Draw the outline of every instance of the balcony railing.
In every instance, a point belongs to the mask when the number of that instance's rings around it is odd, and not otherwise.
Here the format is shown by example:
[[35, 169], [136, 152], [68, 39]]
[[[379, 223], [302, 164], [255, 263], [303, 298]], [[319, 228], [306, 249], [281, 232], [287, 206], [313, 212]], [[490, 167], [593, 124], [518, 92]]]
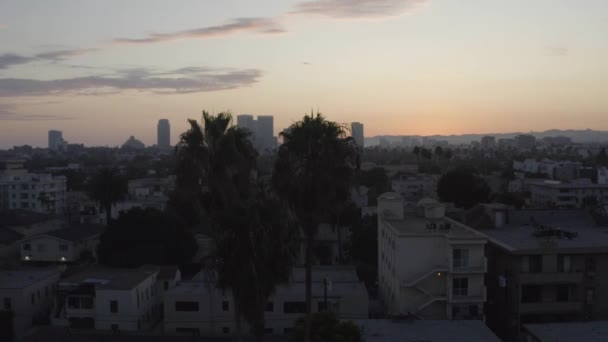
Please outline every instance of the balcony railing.
[[486, 286], [481, 286], [480, 288], [474, 289], [469, 288], [466, 295], [454, 295], [453, 289], [450, 289], [448, 297], [448, 303], [462, 303], [481, 302], [485, 302], [487, 298]]
[[474, 273], [487, 273], [487, 259], [484, 257], [476, 260], [470, 261], [466, 266], [454, 265], [454, 262], [451, 263], [450, 272], [459, 274]]
[[542, 314], [580, 312], [582, 309], [582, 303], [578, 301], [571, 302], [544, 302], [522, 303], [520, 305], [520, 314]]

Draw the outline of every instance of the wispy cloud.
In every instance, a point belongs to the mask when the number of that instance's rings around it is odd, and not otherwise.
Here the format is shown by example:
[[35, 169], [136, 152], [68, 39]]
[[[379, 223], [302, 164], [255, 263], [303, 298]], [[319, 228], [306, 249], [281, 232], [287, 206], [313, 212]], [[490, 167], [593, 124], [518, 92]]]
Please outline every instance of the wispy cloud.
[[565, 47], [555, 46], [551, 47], [546, 48], [546, 53], [550, 56], [554, 56], [559, 57], [568, 56], [570, 53], [570, 49]]
[[73, 49], [69, 50], [60, 50], [47, 52], [38, 54], [31, 56], [26, 56], [15, 54], [9, 53], [0, 55], [0, 69], [6, 69], [12, 66], [35, 62], [43, 61], [56, 63], [56, 62], [64, 60], [70, 57], [76, 56], [91, 52], [96, 51], [96, 49]]
[[246, 32], [251, 32], [261, 34], [277, 34], [285, 32], [276, 19], [272, 18], [237, 18], [226, 24], [199, 28], [168, 33], [157, 33], [151, 34], [143, 38], [118, 38], [113, 41], [117, 43], [137, 44], [156, 43], [184, 39], [205, 39], [221, 37]]
[[320, 15], [332, 18], [341, 19], [374, 19], [398, 16], [408, 12], [425, 3], [431, 0], [314, 0], [303, 2], [297, 5], [291, 13], [298, 14], [307, 14]]
[[27, 121], [62, 120], [68, 120], [73, 119], [73, 117], [57, 115], [33, 114], [22, 113], [18, 112], [18, 108], [17, 104], [13, 103], [0, 103], [0, 121]]
[[176, 70], [171, 72], [157, 72], [146, 69], [140, 68], [119, 71], [114, 75], [110, 76], [104, 75], [96, 75], [72, 78], [45, 80], [9, 78], [0, 78], [0, 97], [35, 96], [70, 94], [92, 95], [111, 94], [129, 90], [146, 91], [162, 94], [176, 94], [206, 92], [233, 89], [248, 86], [256, 83], [263, 73], [258, 69], [227, 70], [203, 69], [199, 72], [191, 73], [180, 72]]

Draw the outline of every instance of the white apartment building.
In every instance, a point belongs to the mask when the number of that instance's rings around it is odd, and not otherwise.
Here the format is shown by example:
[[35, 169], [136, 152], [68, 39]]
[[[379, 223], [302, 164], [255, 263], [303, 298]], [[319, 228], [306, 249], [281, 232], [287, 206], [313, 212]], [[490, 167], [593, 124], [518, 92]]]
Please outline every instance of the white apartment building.
[[23, 209], [39, 213], [61, 214], [64, 212], [66, 204], [66, 178], [63, 176], [53, 176], [49, 174], [6, 174], [0, 174], [0, 203], [4, 209], [14, 210], [17, 209]]
[[2, 303], [1, 311], [11, 312], [13, 317], [13, 334], [18, 337], [23, 335], [32, 325], [34, 320], [39, 318], [48, 317], [53, 299], [55, 288], [60, 276], [59, 270], [54, 268], [42, 269], [28, 269], [10, 270], [4, 270], [0, 271], [0, 299]]
[[608, 203], [608, 184], [596, 184], [592, 183], [588, 180], [582, 180], [574, 182], [566, 183], [558, 181], [553, 181], [539, 180], [530, 184], [531, 204], [536, 207], [580, 208], [584, 204], [583, 200], [587, 197], [592, 197], [596, 198], [598, 202], [604, 204]]
[[60, 281], [58, 285], [58, 293], [55, 307], [52, 317], [53, 325], [68, 326], [76, 328], [121, 331], [139, 331], [151, 329], [159, 320], [161, 316], [160, 300], [156, 297], [161, 295], [157, 288], [157, 278], [159, 271], [146, 266], [139, 269], [117, 269], [93, 268], [70, 276]]
[[175, 176], [171, 176], [164, 178], [147, 178], [132, 180], [128, 181], [128, 194], [131, 199], [165, 198], [166, 199], [175, 187]]
[[104, 227], [99, 225], [81, 225], [68, 228], [52, 231], [39, 235], [21, 240], [20, 243], [20, 252], [21, 260], [28, 262], [59, 262], [64, 263], [73, 262], [79, 260], [84, 253], [88, 253], [92, 257], [96, 257], [99, 239]]
[[[232, 336], [235, 332], [234, 303], [229, 291], [223, 292], [207, 281], [203, 275], [199, 274], [193, 280], [183, 283], [166, 293], [164, 309], [164, 334], [177, 334], [217, 336]], [[340, 319], [364, 319], [368, 317], [369, 303], [368, 294], [364, 284], [359, 281], [354, 268], [345, 266], [317, 267], [313, 268], [313, 312], [321, 311], [327, 308], [335, 312]], [[280, 335], [289, 333], [297, 319], [305, 313], [305, 273], [303, 268], [295, 268], [290, 283], [280, 287], [267, 303], [265, 317], [267, 334]], [[250, 331], [243, 320], [241, 321], [243, 332]]]
[[483, 307], [487, 296], [483, 277], [488, 267], [483, 249], [487, 239], [476, 231], [460, 223], [445, 216], [445, 207], [432, 199], [424, 199], [419, 202], [415, 213], [405, 212], [403, 199], [396, 193], [385, 193], [378, 198], [378, 230], [379, 294], [390, 316], [413, 315], [425, 319], [484, 319]]
[[428, 197], [436, 197], [436, 188], [438, 180], [436, 176], [431, 175], [408, 173], [401, 172], [394, 176], [391, 182], [392, 188], [393, 191], [399, 193], [405, 200], [414, 200], [416, 201]]

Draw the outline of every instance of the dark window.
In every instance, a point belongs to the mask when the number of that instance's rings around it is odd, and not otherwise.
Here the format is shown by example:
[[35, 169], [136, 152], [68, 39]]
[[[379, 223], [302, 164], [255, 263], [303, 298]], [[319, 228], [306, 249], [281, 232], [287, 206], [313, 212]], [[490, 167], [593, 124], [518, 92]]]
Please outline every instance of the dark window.
[[228, 327], [224, 327], [223, 326], [222, 331], [224, 334], [229, 334], [230, 332], [230, 328]]
[[25, 243], [23, 246], [23, 250], [30, 251], [31, 249], [31, 244], [29, 243]]
[[460, 313], [460, 306], [456, 305], [453, 305], [452, 308], [452, 317], [455, 318], [459, 317]]
[[117, 324], [111, 324], [111, 330], [114, 332], [118, 332], [119, 330], [119, 325]]
[[591, 256], [586, 258], [586, 270], [589, 272], [594, 272], [596, 269], [596, 265], [595, 258]]
[[265, 328], [264, 332], [266, 333], [264, 334], [273, 334], [274, 330], [273, 332], [273, 328]]
[[164, 281], [164, 289], [166, 292], [169, 288], [169, 284], [168, 281]]
[[62, 251], [67, 251], [68, 249], [68, 245], [66, 244], [60, 244], [59, 246], [59, 250]]
[[229, 311], [229, 301], [223, 301], [222, 304], [222, 310], [225, 311]]
[[45, 286], [45, 297], [48, 297], [48, 286]]
[[536, 285], [524, 285], [522, 286], [522, 290], [521, 299], [522, 303], [531, 303], [540, 302], [541, 300], [541, 293], [542, 291], [540, 286]]
[[479, 307], [476, 305], [469, 305], [469, 316], [473, 317], [477, 317], [479, 314]]
[[3, 302], [4, 310], [11, 310], [12, 308], [12, 302], [11, 298], [7, 297], [5, 297]]
[[284, 334], [287, 335], [291, 334], [293, 332], [293, 328], [284, 328]]
[[469, 261], [469, 250], [467, 249], [453, 249], [453, 267], [456, 268], [461, 268], [468, 267]]
[[527, 273], [538, 273], [542, 272], [542, 256], [540, 255], [530, 255], [528, 256], [524, 256], [522, 260], [523, 260], [522, 267], [522, 272]]
[[82, 308], [85, 309], [92, 309], [93, 307], [93, 298], [89, 297], [81, 297], [81, 300], [80, 300]]
[[284, 313], [304, 313], [306, 310], [306, 306], [305, 302], [284, 302]]
[[586, 291], [586, 304], [593, 304], [594, 299], [595, 295], [595, 290], [592, 288], [588, 288]]
[[79, 309], [80, 307], [80, 301], [78, 297], [68, 297], [67, 302], [68, 308], [73, 309]]
[[330, 307], [330, 304], [323, 301], [319, 302], [318, 303], [317, 308], [318, 312], [324, 312], [328, 311], [328, 307]]
[[567, 285], [557, 285], [556, 301], [561, 302], [567, 302], [571, 300], [571, 293], [573, 289], [571, 286]]
[[274, 310], [274, 303], [272, 301], [268, 301], [266, 305], [266, 307], [265, 311], [268, 312], [273, 312]]
[[468, 294], [468, 278], [454, 278], [453, 281], [453, 295], [456, 296], [467, 296]]
[[186, 301], [176, 301], [175, 304], [175, 311], [192, 312], [198, 312], [199, 310], [199, 304], [198, 302]]
[[31, 304], [34, 305], [35, 303], [35, 295], [33, 292], [31, 295]]
[[569, 255], [558, 255], [558, 272], [571, 272], [572, 270], [572, 257]]
[[111, 300], [110, 303], [110, 312], [113, 313], [117, 313], [118, 311], [118, 302], [115, 300]]

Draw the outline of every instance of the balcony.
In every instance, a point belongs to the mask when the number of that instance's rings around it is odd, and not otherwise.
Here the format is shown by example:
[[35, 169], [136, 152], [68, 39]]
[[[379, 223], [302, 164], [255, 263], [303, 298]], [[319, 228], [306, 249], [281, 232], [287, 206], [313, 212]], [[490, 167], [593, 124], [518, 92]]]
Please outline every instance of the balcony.
[[450, 272], [454, 274], [464, 274], [487, 273], [487, 259], [484, 257], [477, 260], [473, 260], [469, 262], [467, 266], [455, 266], [453, 262], [451, 263]]
[[574, 313], [582, 311], [582, 303], [578, 301], [573, 302], [545, 302], [523, 303], [520, 304], [520, 314], [544, 314], [567, 313]]
[[583, 279], [583, 272], [558, 272], [544, 273], [540, 273], [524, 273], [520, 274], [519, 279], [521, 284], [553, 284], [576, 283], [581, 283]]
[[466, 303], [485, 302], [487, 298], [487, 293], [484, 285], [476, 290], [469, 288], [467, 295], [455, 295], [451, 289], [448, 296], [448, 303]]

